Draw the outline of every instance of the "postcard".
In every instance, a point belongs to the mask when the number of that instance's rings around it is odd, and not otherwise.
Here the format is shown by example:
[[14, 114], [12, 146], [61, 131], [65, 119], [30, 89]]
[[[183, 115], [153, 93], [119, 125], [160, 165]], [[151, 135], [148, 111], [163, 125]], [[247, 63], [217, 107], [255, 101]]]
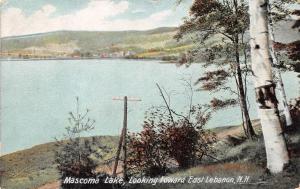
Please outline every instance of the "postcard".
[[272, 188], [300, 188], [300, 1], [234, 0], [0, 0], [0, 189], [154, 189], [159, 188], [170, 189], [215, 188], [229, 189]]

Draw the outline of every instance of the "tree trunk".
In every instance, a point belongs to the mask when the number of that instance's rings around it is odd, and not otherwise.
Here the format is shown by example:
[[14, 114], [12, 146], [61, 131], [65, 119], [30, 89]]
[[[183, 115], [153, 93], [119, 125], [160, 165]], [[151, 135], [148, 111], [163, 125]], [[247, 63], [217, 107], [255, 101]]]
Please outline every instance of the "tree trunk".
[[246, 99], [243, 82], [241, 70], [240, 65], [240, 61], [239, 56], [240, 58], [239, 51], [239, 42], [238, 35], [236, 35], [235, 40], [235, 53], [236, 63], [237, 81], [238, 88], [241, 110], [242, 108], [242, 112], [244, 119], [244, 123], [246, 127], [245, 136], [246, 134], [247, 138], [253, 139], [253, 136], [255, 136], [255, 132], [252, 126], [252, 125], [248, 110]]
[[238, 71], [237, 75], [238, 79], [238, 87], [240, 98], [240, 105], [242, 110], [243, 116], [245, 120], [246, 131], [246, 135], [247, 137], [252, 139], [254, 135], [255, 136], [256, 135], [252, 125], [248, 110], [246, 99], [246, 98], [243, 85], [241, 73], [240, 67], [238, 64]]
[[[244, 88], [243, 82], [242, 73], [240, 66], [240, 62], [239, 43], [239, 33], [236, 33], [234, 36], [235, 56], [236, 62], [236, 66], [237, 84], [239, 95], [240, 105], [242, 110], [243, 118], [243, 124], [246, 124], [242, 126], [245, 128], [246, 126], [245, 134], [247, 137], [248, 138], [253, 139], [253, 136], [255, 136], [255, 133], [253, 128], [252, 125], [248, 110], [246, 99], [246, 94]], [[233, 1], [234, 6], [235, 16], [235, 24], [238, 25], [238, 1], [236, 0]]]
[[278, 76], [279, 92], [281, 97], [283, 108], [283, 112], [285, 116], [286, 126], [291, 126], [293, 123], [292, 118], [290, 112], [290, 110], [288, 106], [286, 95], [283, 82], [282, 79], [280, 71], [278, 69], [278, 74], [277, 78]]
[[254, 81], [257, 101], [259, 106], [258, 112], [260, 119], [264, 137], [267, 160], [267, 167], [271, 173], [275, 173], [282, 172], [285, 164], [289, 163], [289, 158], [285, 141], [279, 117], [278, 106], [278, 102], [275, 93], [275, 85], [272, 76], [271, 63], [272, 65], [269, 49], [268, 21], [267, 16], [268, 0], [249, 0], [250, 26], [250, 37], [252, 70], [254, 75]]
[[286, 124], [287, 126], [291, 126], [293, 124], [292, 119], [288, 105], [283, 81], [281, 76], [280, 69], [275, 67], [278, 65], [278, 61], [276, 53], [274, 48], [274, 44], [275, 38], [273, 28], [273, 21], [271, 16], [270, 15], [269, 22], [269, 35], [271, 44], [270, 45], [271, 55], [273, 60], [273, 64], [275, 68], [275, 76], [279, 85], [278, 84], [278, 88], [280, 95], [283, 107], [283, 111], [285, 118]]

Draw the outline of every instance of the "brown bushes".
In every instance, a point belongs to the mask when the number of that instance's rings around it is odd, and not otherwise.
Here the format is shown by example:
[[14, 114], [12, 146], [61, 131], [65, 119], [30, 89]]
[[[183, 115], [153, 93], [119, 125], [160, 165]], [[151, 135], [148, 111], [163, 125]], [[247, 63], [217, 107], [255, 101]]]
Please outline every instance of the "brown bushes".
[[140, 133], [131, 134], [128, 144], [129, 144], [130, 154], [127, 162], [132, 174], [142, 174], [153, 177], [166, 174], [169, 170], [170, 167], [188, 168], [201, 161], [202, 157], [209, 154], [212, 150], [211, 144], [215, 142], [216, 139], [214, 134], [204, 130], [203, 127], [209, 119], [210, 115], [209, 113], [205, 113], [201, 106], [193, 107], [190, 118], [178, 114], [174, 115], [172, 120], [161, 108], [153, 110], [144, 122], [143, 129]]

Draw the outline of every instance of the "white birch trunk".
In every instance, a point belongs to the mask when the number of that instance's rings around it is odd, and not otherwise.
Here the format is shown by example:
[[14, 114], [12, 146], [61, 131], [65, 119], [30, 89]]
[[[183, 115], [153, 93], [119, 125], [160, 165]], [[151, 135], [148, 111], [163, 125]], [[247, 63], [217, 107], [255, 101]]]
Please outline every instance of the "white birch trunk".
[[250, 37], [252, 70], [254, 75], [254, 81], [257, 99], [259, 106], [258, 112], [261, 122], [262, 130], [263, 132], [267, 157], [267, 167], [271, 173], [278, 173], [282, 171], [285, 164], [289, 163], [289, 158], [284, 137], [283, 134], [278, 112], [277, 101], [275, 93], [275, 87], [272, 76], [272, 59], [270, 55], [269, 46], [268, 21], [267, 16], [268, 0], [249, 0], [250, 26]]
[[[291, 126], [293, 124], [292, 119], [288, 105], [285, 92], [284, 85], [280, 71], [280, 69], [279, 68], [275, 68], [275, 76], [277, 77], [278, 81], [278, 88], [280, 95], [283, 108], [283, 112], [285, 116], [286, 124], [287, 126]], [[272, 18], [270, 18], [269, 25], [269, 34], [271, 43], [270, 46], [270, 50], [273, 61], [273, 65], [278, 65], [278, 62], [277, 55], [276, 55], [273, 43], [275, 40], [273, 27]]]

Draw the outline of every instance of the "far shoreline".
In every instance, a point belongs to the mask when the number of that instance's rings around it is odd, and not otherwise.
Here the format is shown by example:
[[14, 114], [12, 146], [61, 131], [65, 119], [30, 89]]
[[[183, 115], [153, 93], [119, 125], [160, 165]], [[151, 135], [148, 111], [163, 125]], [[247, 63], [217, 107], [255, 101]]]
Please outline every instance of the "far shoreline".
[[111, 58], [110, 57], [104, 58], [94, 57], [78, 58], [67, 57], [65, 58], [30, 58], [26, 59], [20, 58], [0, 58], [0, 61], [34, 61], [51, 60], [108, 60], [113, 59], [136, 60], [160, 60], [162, 59], [154, 58], [140, 58], [142, 59], [134, 58], [125, 58], [121, 57]]
[[114, 58], [114, 57], [101, 58], [97, 57], [83, 58], [73, 58], [69, 57], [67, 58], [31, 58], [27, 59], [13, 58], [9, 58], [3, 59], [5, 58], [0, 58], [0, 62], [4, 61], [9, 62], [17, 62], [22, 61], [26, 62], [35, 61], [56, 61], [71, 60], [75, 61], [86, 60], [127, 60], [140, 61], [138, 60], [145, 61], [155, 61], [153, 60], [160, 61], [157, 63], [164, 64], [179, 64], [179, 62], [174, 60], [164, 60], [161, 58], [134, 58], [118, 57]]
[[176, 63], [176, 61], [162, 60], [164, 59], [156, 57], [150, 58], [152, 57], [146, 58], [135, 58], [117, 57], [108, 57], [104, 58], [98, 57], [93, 57], [77, 58], [67, 57], [65, 58], [30, 58], [26, 59], [20, 58], [0, 58], [0, 61], [33, 61], [50, 60], [112, 60], [116, 59], [131, 60], [158, 60], [166, 62], [175, 63]]

